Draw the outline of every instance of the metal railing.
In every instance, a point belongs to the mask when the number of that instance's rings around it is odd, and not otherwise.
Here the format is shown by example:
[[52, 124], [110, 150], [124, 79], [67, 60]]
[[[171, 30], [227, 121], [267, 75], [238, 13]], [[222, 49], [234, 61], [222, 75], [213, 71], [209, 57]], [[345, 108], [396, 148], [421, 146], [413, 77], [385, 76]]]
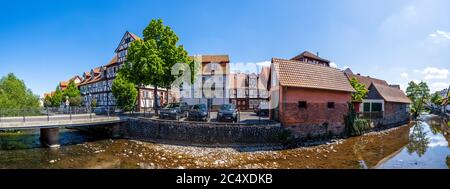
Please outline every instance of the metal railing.
[[[0, 109], [0, 123], [6, 124], [10, 123], [27, 122], [42, 122], [59, 121], [88, 120], [119, 117], [134, 117], [153, 118], [160, 119], [154, 112], [154, 108], [140, 108], [138, 112], [136, 107], [132, 111], [124, 112], [120, 109], [115, 107], [98, 107], [94, 108], [86, 107], [60, 107], [56, 108], [52, 107], [42, 107], [38, 108], [7, 109]], [[237, 112], [237, 123], [239, 123], [243, 120], [259, 123], [264, 123], [260, 115], [254, 115], [253, 118], [242, 118], [243, 111], [239, 110]], [[221, 122], [217, 120], [213, 121], [216, 116], [212, 116], [212, 112], [208, 111], [208, 122]], [[190, 121], [188, 120], [179, 118], [177, 121]], [[249, 116], [252, 113], [248, 112]]]
[[95, 108], [85, 107], [40, 107], [38, 108], [33, 108], [11, 109], [0, 109], [0, 123], [10, 122], [8, 123], [17, 122], [21, 122], [44, 121], [56, 121], [69, 120], [92, 119], [96, 116], [101, 117], [105, 117], [118, 116], [124, 114], [120, 109], [113, 107], [99, 107]]

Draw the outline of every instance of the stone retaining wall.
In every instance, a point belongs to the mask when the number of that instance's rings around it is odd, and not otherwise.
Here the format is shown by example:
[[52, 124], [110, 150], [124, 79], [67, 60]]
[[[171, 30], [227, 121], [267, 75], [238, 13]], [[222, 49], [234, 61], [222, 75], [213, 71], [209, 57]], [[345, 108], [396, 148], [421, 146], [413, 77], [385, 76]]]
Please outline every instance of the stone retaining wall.
[[288, 136], [287, 131], [277, 123], [272, 123], [261, 125], [251, 125], [235, 124], [215, 123], [193, 122], [181, 122], [166, 120], [145, 119], [131, 118], [127, 124], [121, 127], [121, 132], [124, 138], [156, 142], [164, 142], [190, 145], [194, 144], [220, 146], [220, 145], [241, 144], [278, 144], [284, 142]]

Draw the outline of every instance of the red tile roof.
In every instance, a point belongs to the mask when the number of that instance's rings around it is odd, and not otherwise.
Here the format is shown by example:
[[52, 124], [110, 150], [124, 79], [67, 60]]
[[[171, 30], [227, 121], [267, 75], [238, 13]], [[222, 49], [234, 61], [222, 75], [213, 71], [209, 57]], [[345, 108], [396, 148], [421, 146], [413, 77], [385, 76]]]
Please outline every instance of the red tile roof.
[[101, 70], [101, 68], [99, 67], [93, 69], [94, 74], [99, 74]]
[[117, 56], [114, 56], [106, 66], [106, 67], [117, 64], [118, 63], [117, 60], [118, 60]]
[[395, 87], [392, 87], [388, 85], [379, 84], [375, 83], [371, 83], [374, 87], [383, 98], [385, 101], [390, 102], [406, 103], [410, 104], [411, 103], [410, 99], [406, 96], [404, 92], [399, 89]]
[[[228, 63], [230, 62], [229, 57], [228, 55], [201, 55], [202, 61], [202, 63], [214, 62], [217, 63]], [[190, 57], [193, 58], [193, 56]]]
[[353, 74], [347, 73], [346, 76], [350, 79], [354, 77], [356, 77], [359, 82], [365, 85], [365, 88], [368, 89], [372, 83], [389, 86], [389, 84], [384, 80], [379, 79], [370, 77], [368, 76], [364, 76], [356, 74], [357, 75]]
[[350, 84], [347, 78], [342, 71], [327, 66], [311, 64], [297, 61], [273, 58], [272, 63], [274, 66], [279, 82], [280, 86], [300, 87], [305, 88], [311, 88], [329, 90], [351, 92], [355, 92], [355, 91]]

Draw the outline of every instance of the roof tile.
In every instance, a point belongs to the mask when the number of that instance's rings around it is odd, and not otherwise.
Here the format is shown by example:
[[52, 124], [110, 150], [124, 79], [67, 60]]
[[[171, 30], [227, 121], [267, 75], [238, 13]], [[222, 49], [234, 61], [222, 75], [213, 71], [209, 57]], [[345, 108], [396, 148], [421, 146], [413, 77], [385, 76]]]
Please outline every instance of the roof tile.
[[374, 87], [379, 93], [383, 98], [385, 101], [389, 102], [408, 103], [408, 104], [411, 103], [410, 99], [407, 97], [403, 91], [395, 87], [392, 87], [388, 85], [384, 85], [375, 83], [371, 83]]
[[330, 90], [351, 92], [355, 92], [344, 73], [336, 68], [332, 68], [327, 66], [311, 64], [303, 62], [273, 58], [272, 63], [274, 64], [275, 70], [278, 75], [280, 85], [283, 86], [299, 87], [308, 88], [312, 88]]

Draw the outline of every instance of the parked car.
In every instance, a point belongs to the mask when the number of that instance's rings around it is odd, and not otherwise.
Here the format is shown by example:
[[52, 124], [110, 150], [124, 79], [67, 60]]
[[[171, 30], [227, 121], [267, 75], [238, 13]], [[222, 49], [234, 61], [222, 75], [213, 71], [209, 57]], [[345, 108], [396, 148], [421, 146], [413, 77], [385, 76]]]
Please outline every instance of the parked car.
[[238, 113], [236, 107], [232, 104], [222, 104], [220, 108], [217, 115], [217, 119], [216, 120], [220, 122], [221, 121], [228, 121], [237, 122], [238, 120]]
[[260, 102], [256, 108], [255, 107], [254, 111], [258, 116], [268, 116], [269, 114], [269, 104], [266, 102]]
[[196, 120], [207, 121], [208, 119], [208, 109], [206, 104], [197, 104], [193, 106], [192, 107], [188, 113], [188, 120]]
[[160, 109], [160, 112], [159, 117], [162, 119], [168, 118], [177, 120], [182, 117], [187, 117], [187, 113], [189, 109], [189, 106], [186, 104], [188, 103], [171, 103], [167, 105], [164, 108]]

